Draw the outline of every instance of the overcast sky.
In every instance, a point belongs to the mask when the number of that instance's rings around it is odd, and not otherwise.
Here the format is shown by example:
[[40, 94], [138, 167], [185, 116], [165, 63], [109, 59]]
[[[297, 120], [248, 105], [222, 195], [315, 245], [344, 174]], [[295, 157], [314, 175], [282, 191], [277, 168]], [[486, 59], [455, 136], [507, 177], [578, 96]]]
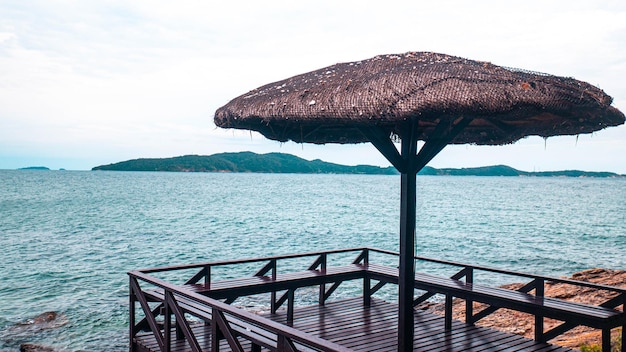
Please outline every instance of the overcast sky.
[[[300, 145], [270, 141], [256, 133], [217, 129], [213, 123], [213, 112], [233, 98], [259, 86], [337, 63], [365, 59], [378, 55], [414, 51], [434, 51], [502, 65], [572, 77], [594, 84], [612, 96], [616, 107], [626, 112], [626, 1], [614, 1], [414, 1], [303, 1], [180, 1], [52, 1], [0, 0], [0, 170], [37, 165], [86, 171], [97, 165], [144, 157], [167, 157], [191, 154], [207, 155], [226, 151], [280, 152], [345, 164], [390, 165], [371, 145]], [[626, 173], [626, 127], [621, 126], [586, 135], [542, 139], [535, 136], [505, 147], [449, 146], [429, 164], [435, 167], [467, 167], [506, 164], [525, 171], [576, 169]]]

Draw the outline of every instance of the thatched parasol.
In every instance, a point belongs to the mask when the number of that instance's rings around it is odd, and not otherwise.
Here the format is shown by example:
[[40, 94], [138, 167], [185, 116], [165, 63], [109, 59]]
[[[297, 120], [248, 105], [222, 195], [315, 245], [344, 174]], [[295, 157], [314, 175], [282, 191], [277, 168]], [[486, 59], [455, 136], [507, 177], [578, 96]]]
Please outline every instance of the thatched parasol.
[[215, 122], [219, 127], [256, 130], [273, 140], [318, 143], [355, 143], [371, 141], [358, 128], [374, 125], [389, 133], [400, 134], [409, 119], [418, 121], [418, 135], [421, 140], [428, 140], [439, 121], [445, 121], [451, 124], [460, 117], [470, 117], [474, 119], [451, 143], [455, 144], [472, 143], [493, 145], [510, 143], [529, 135], [548, 137], [558, 135], [574, 135], [624, 123], [624, 115], [611, 106], [612, 99], [601, 90], [578, 80], [497, 66], [487, 62], [480, 62], [441, 54], [413, 52], [399, 55], [385, 55], [362, 61], [338, 64], [260, 87], [233, 100], [216, 112]]
[[[416, 173], [448, 144], [498, 145], [511, 143], [526, 136], [535, 135], [544, 137], [590, 133], [607, 127], [624, 124], [625, 115], [612, 106], [612, 98], [596, 87], [574, 79], [504, 67], [442, 54], [423, 52], [411, 52], [397, 55], [384, 55], [357, 62], [341, 63], [263, 86], [234, 99], [216, 111], [214, 121], [218, 127], [255, 130], [272, 140], [318, 143], [373, 143], [401, 173], [399, 316], [398, 351], [411, 350], [413, 334], [413, 297]], [[418, 153], [417, 140], [426, 141]], [[400, 151], [393, 145], [396, 140], [402, 141]]]

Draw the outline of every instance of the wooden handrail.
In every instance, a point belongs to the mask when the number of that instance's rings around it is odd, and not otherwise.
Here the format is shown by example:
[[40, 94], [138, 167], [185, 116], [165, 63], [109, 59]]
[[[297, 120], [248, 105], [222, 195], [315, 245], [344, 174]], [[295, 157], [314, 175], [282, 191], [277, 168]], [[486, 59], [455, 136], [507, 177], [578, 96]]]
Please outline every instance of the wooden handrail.
[[[144, 273], [151, 273], [199, 268], [207, 269], [220, 266], [272, 261], [278, 261], [288, 259], [311, 257], [315, 256], [336, 254], [354, 252], [361, 252], [361, 255], [356, 259], [369, 257], [368, 253], [378, 253], [388, 255], [395, 257], [399, 257], [399, 253], [388, 250], [362, 247], [341, 249], [318, 252], [309, 252], [305, 253], [243, 259], [208, 262], [186, 265], [177, 265], [135, 270]], [[545, 282], [562, 283], [577, 286], [610, 291], [626, 295], [626, 289], [600, 284], [583, 281], [539, 275], [513, 271], [478, 265], [465, 264], [451, 261], [420, 256], [416, 256], [413, 258], [417, 261], [428, 262], [463, 268], [467, 270], [481, 271], [525, 278], [533, 280], [544, 280]], [[194, 277], [186, 283], [191, 283], [195, 279], [196, 282], [202, 278], [202, 273], [198, 272]]]
[[[164, 290], [167, 296], [174, 294], [218, 311], [222, 314], [226, 314], [240, 320], [254, 325], [269, 332], [276, 334], [280, 338], [286, 338], [316, 349], [323, 351], [328, 351], [347, 352], [352, 350], [342, 346], [301, 331], [275, 322], [244, 310], [242, 310], [214, 299], [186, 290], [137, 270], [128, 273], [131, 279], [131, 285], [134, 291], [138, 290], [140, 286], [132, 284], [139, 280], [160, 288]], [[143, 307], [145, 300], [139, 299]], [[156, 330], [156, 325], [150, 327]], [[161, 343], [166, 343], [162, 339]]]
[[[512, 276], [523, 277], [530, 279], [540, 279], [549, 282], [569, 284], [571, 285], [592, 288], [626, 294], [626, 289], [617, 287], [594, 283], [569, 279], [559, 278], [541, 275], [536, 275], [527, 273], [501, 269], [484, 266], [464, 264], [450, 261], [420, 256], [415, 256], [415, 260], [435, 263], [466, 268], [471, 268], [475, 270], [490, 272]], [[369, 251], [396, 256], [400, 255], [396, 252], [386, 250], [369, 248]]]
[[365, 250], [372, 250], [365, 247], [358, 247], [356, 248], [338, 249], [319, 252], [309, 252], [296, 254], [262, 257], [249, 258], [234, 260], [228, 260], [211, 262], [166, 266], [141, 269], [135, 270], [136, 271], [146, 273], [152, 273], [165, 271], [180, 270], [199, 268], [206, 266], [211, 266], [213, 267], [227, 265], [241, 264], [267, 261], [272, 259], [277, 260], [291, 259], [314, 256], [318, 256], [321, 254], [333, 254], [353, 252], [357, 252]]

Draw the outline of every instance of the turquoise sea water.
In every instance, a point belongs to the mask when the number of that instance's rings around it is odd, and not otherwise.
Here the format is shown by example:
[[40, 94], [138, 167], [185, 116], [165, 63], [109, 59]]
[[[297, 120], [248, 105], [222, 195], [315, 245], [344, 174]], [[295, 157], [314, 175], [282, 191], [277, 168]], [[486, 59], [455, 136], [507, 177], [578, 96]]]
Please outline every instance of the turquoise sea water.
[[[165, 173], [39, 171], [0, 171], [0, 351], [16, 351], [20, 343], [31, 342], [52, 346], [64, 351], [127, 351], [128, 271], [145, 267], [364, 246], [397, 250], [399, 199], [399, 176]], [[626, 179], [470, 177], [435, 177], [419, 176], [418, 181], [417, 252], [424, 256], [560, 277], [591, 267], [626, 269]], [[15, 328], [15, 324], [46, 311], [63, 313], [62, 326], [39, 330]]]

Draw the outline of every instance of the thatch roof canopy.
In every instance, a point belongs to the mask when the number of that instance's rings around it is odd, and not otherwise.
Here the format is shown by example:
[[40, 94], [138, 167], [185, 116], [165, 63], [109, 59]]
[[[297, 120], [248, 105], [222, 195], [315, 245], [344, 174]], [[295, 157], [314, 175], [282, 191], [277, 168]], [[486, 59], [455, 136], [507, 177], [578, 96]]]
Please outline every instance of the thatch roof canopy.
[[511, 143], [525, 136], [534, 135], [545, 137], [588, 133], [624, 123], [625, 115], [612, 106], [612, 98], [596, 87], [574, 79], [497, 66], [487, 62], [480, 62], [447, 55], [427, 52], [410, 52], [397, 55], [383, 55], [357, 62], [341, 63], [263, 86], [236, 98], [216, 111], [215, 122], [218, 127], [255, 130], [272, 140], [319, 143], [357, 143], [370, 141], [362, 131], [364, 127], [377, 127], [389, 135], [401, 135], [411, 121], [418, 123], [418, 140], [428, 140], [438, 124], [454, 124], [461, 118], [470, 118], [471, 122], [452, 140], [452, 144], [471, 143], [485, 145], [495, 145]]

